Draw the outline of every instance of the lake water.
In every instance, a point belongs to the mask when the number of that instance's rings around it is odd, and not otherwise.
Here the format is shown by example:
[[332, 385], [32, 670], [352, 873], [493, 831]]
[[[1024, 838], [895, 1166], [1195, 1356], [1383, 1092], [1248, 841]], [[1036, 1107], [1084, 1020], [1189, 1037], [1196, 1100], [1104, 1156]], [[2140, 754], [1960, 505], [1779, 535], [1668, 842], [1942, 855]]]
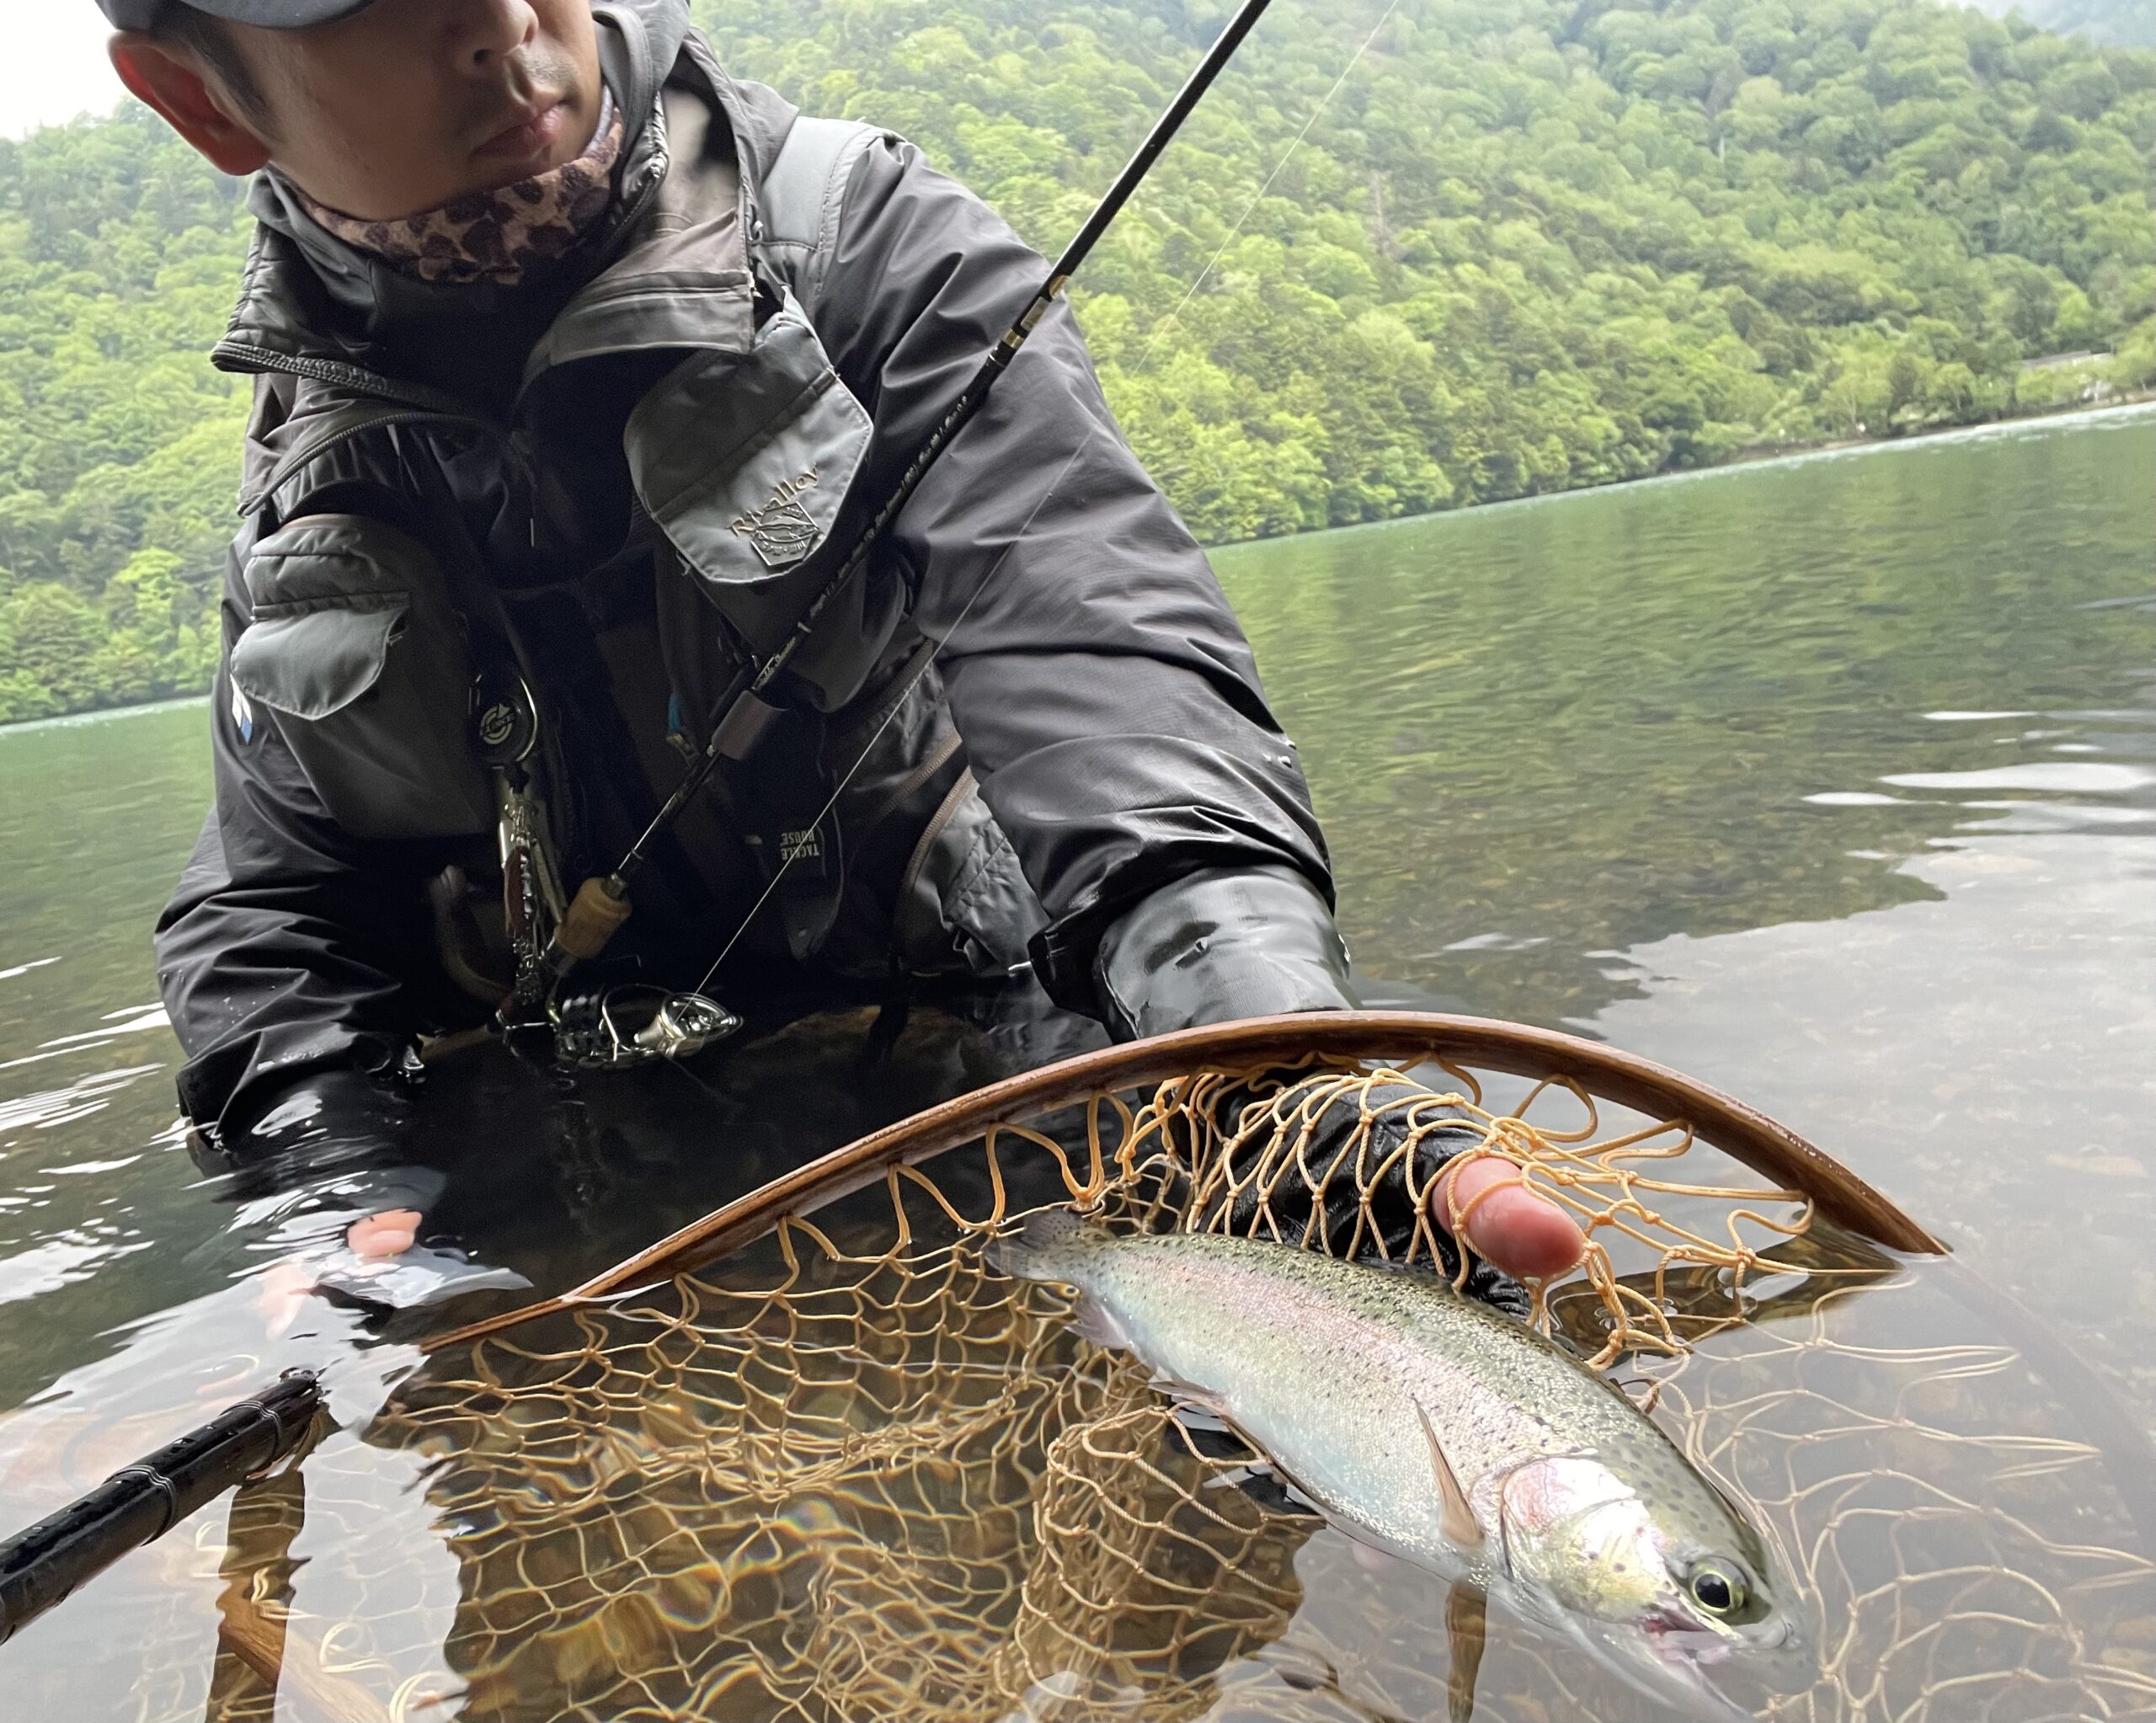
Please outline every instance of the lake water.
[[[1339, 866], [1342, 929], [1380, 994], [1582, 1032], [1662, 1061], [1752, 1102], [1849, 1160], [1950, 1242], [1962, 1262], [2030, 1310], [2142, 1423], [2155, 1420], [2156, 1038], [2156, 414], [2143, 410], [1962, 435], [1227, 551], [1215, 559], [1309, 771]], [[156, 1006], [147, 933], [197, 828], [208, 790], [200, 705], [0, 733], [0, 1523], [23, 1524], [291, 1362], [336, 1359], [339, 1408], [364, 1411], [411, 1354], [323, 1304], [273, 1341], [251, 1288], [275, 1215], [205, 1184], [186, 1156], [170, 1096], [176, 1048]], [[867, 1015], [834, 1014], [632, 1089], [570, 1097], [503, 1076], [474, 1083], [461, 1120], [460, 1229], [482, 1254], [556, 1290], [809, 1154], [994, 1072], [995, 1058], [954, 1035], [865, 1074], [852, 1064]], [[3, 1650], [0, 1669], [23, 1715], [203, 1715], [214, 1675], [221, 1509], [173, 1538], [202, 1561], [143, 1550]], [[298, 1545], [297, 1607], [339, 1619], [332, 1530], [312, 1524]], [[415, 1452], [381, 1458], [367, 1474], [384, 1526], [426, 1526], [402, 1511], [426, 1464]], [[411, 1595], [411, 1638], [440, 1637], [456, 1602], [454, 1561]], [[147, 1665], [180, 1700], [168, 1712], [145, 1699]], [[312, 1716], [302, 1683], [279, 1714]]]

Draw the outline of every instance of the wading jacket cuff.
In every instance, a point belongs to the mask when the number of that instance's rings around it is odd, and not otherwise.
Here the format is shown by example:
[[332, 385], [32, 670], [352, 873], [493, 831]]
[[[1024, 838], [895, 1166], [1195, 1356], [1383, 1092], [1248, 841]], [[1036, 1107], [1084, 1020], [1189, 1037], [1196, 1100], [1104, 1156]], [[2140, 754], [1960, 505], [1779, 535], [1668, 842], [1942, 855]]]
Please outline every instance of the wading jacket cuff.
[[352, 1217], [402, 1208], [426, 1212], [439, 1199], [445, 1181], [440, 1171], [408, 1160], [414, 1102], [401, 1084], [391, 1077], [350, 1069], [307, 1073], [266, 1097], [248, 1096], [214, 1131], [189, 1134], [190, 1155], [204, 1172], [229, 1181], [230, 1194], [242, 1198], [264, 1188], [309, 1192], [328, 1208], [352, 1210]]
[[1152, 894], [1111, 927], [1099, 945], [1094, 976], [1105, 1022], [1120, 1040], [1269, 1014], [1352, 1008], [1347, 952], [1324, 900], [1304, 876], [1283, 866], [1202, 870]]

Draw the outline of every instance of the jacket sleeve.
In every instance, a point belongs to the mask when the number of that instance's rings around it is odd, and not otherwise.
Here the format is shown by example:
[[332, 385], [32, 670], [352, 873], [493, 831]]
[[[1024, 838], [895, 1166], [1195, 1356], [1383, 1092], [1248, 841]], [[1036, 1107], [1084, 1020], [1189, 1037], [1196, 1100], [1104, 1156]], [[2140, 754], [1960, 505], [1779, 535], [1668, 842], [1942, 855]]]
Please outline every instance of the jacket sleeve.
[[215, 804], [154, 938], [161, 992], [187, 1059], [178, 1077], [182, 1108], [198, 1123], [232, 1125], [251, 1118], [302, 1076], [326, 1070], [390, 1071], [411, 1044], [410, 1005], [398, 997], [430, 936], [420, 878], [403, 845], [361, 844], [342, 831], [323, 808], [281, 733], [277, 712], [232, 698], [231, 650], [248, 616], [235, 550], [222, 610], [223, 651], [211, 704]]
[[[1071, 312], [1059, 302], [910, 502], [895, 526], [896, 548], [917, 589], [917, 626], [942, 643], [939, 662], [977, 781], [1050, 919], [1033, 945], [1037, 968], [1052, 996], [1127, 1033], [1193, 1021], [1348, 1005], [1344, 958], [1331, 923], [1329, 861], [1297, 759], [1263, 699], [1251, 652], [1201, 551], [1116, 429]], [[981, 202], [901, 141], [878, 141], [853, 169], [831, 261], [810, 314], [835, 365], [874, 419], [867, 483], [891, 483], [1044, 278], [1047, 265]], [[1163, 891], [1173, 891], [1140, 929], [1121, 938], [1113, 985], [1100, 970], [1105, 935]], [[1269, 926], [1281, 936], [1279, 963], [1255, 953]], [[1172, 1003], [1149, 997], [1167, 976]]]

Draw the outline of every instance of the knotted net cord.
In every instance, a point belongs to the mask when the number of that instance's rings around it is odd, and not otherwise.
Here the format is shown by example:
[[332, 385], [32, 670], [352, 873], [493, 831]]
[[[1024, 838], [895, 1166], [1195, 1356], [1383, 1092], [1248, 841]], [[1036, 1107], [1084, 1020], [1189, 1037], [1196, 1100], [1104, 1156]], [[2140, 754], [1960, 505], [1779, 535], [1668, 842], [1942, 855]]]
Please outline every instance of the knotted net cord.
[[[371, 1539], [376, 1491], [358, 1445], [309, 1462], [307, 1512], [315, 1584], [363, 1601], [339, 1620], [292, 1623], [341, 1680], [369, 1687], [389, 1718], [1055, 1720], [1445, 1714], [1443, 1587], [1361, 1573], [1349, 1545], [1270, 1486], [1246, 1449], [1187, 1416], [1134, 1360], [1077, 1337], [1062, 1288], [1006, 1279], [984, 1251], [990, 1237], [1038, 1208], [1073, 1204], [1118, 1227], [1247, 1226], [1290, 1246], [1342, 1249], [1429, 1270], [1444, 1261], [1421, 1144], [1438, 1132], [1472, 1155], [1501, 1155], [1589, 1228], [1595, 1247], [1580, 1272], [1534, 1290], [1532, 1317], [1586, 1356], [1614, 1361], [1783, 1550], [1832, 1634], [1817, 1684], [1771, 1715], [1862, 1719], [2119, 1715], [2156, 1702], [2148, 1564], [2108, 1545], [2097, 1451], [2044, 1428], [2045, 1403], [2004, 1347], [1873, 1344], [1848, 1315], [1908, 1272], [1723, 1160], [1678, 1120], [1617, 1117], [1575, 1086], [1540, 1083], [1509, 1102], [1472, 1070], [1448, 1067], [1427, 1099], [1405, 1095], [1401, 1072], [1326, 1062], [1278, 1078], [1246, 1070], [1198, 1070], [1141, 1092], [1099, 1092], [1050, 1117], [998, 1125], [918, 1166], [900, 1165], [697, 1272], [441, 1352], [398, 1394], [366, 1440], [418, 1457], [456, 1580], [443, 1602], [439, 1547], [409, 1557]], [[1564, 1646], [1524, 1635], [1483, 1672], [1480, 1718], [1633, 1714], [1636, 1699]], [[275, 1701], [227, 1670], [214, 1716], [270, 1716]], [[145, 1716], [204, 1716], [203, 1694], [168, 1683]], [[1321, 1154], [1315, 1121], [1346, 1106], [1354, 1128]], [[1405, 1174], [1414, 1215], [1379, 1212]], [[433, 1630], [410, 1599], [431, 1587]]]
[[[1686, 1266], [1723, 1273], [1734, 1288], [1769, 1267], [1766, 1248], [1806, 1234], [1813, 1216], [1809, 1200], [1794, 1190], [1732, 1188], [1657, 1176], [1652, 1168], [1683, 1159], [1695, 1141], [1688, 1123], [1666, 1119], [1605, 1136], [1597, 1099], [1570, 1079], [1545, 1080], [1502, 1115], [1485, 1108], [1483, 1083], [1465, 1068], [1444, 1065], [1457, 1088], [1436, 1090], [1390, 1068], [1320, 1070], [1289, 1083], [1278, 1073], [1205, 1073], [1163, 1085], [1139, 1118], [1122, 1157], [1129, 1186], [1166, 1177], [1184, 1227], [1227, 1230], [1238, 1212], [1248, 1219], [1235, 1229], [1296, 1246], [1443, 1271], [1464, 1290], [1470, 1263], [1438, 1240], [1438, 1215], [1455, 1238], [1502, 1184], [1492, 1183], [1464, 1203], [1456, 1197], [1456, 1174], [1479, 1160], [1497, 1160], [1577, 1219], [1588, 1240], [1572, 1296], [1600, 1299], [1606, 1326], [1589, 1366], [1602, 1369], [1627, 1352], [1683, 1352], [1689, 1342], [1672, 1319], [1668, 1276]], [[1404, 1251], [1395, 1252], [1372, 1211], [1390, 1181], [1407, 1196], [1412, 1228]], [[1612, 1243], [1620, 1238], [1652, 1254], [1653, 1280], [1643, 1289], [1620, 1277]], [[1717, 1205], [1716, 1236], [1650, 1206], [1673, 1198]], [[1582, 1116], [1568, 1127], [1531, 1116], [1550, 1095], [1570, 1096]], [[1306, 1219], [1283, 1230], [1273, 1206], [1283, 1191], [1308, 1203]], [[1529, 1282], [1534, 1325], [1550, 1332], [1550, 1283]], [[1356, 1116], [1345, 1140], [1335, 1140], [1326, 1127], [1346, 1108]]]

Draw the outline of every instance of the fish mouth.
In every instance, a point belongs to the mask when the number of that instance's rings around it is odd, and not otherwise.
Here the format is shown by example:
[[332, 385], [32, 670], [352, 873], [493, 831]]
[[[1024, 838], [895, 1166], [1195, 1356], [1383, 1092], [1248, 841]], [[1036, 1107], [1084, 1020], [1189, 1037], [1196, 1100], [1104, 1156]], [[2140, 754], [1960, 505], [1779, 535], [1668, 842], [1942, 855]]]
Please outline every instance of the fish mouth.
[[1643, 1624], [1650, 1647], [1660, 1661], [1673, 1667], [1705, 1667], [1725, 1662], [1743, 1646], [1741, 1642], [1726, 1634], [1666, 1616], [1651, 1616]]
[[1801, 1667], [1804, 1647], [1793, 1624], [1784, 1619], [1764, 1631], [1738, 1635], [1668, 1617], [1652, 1617], [1643, 1624], [1649, 1656], [1666, 1679], [1691, 1703], [1699, 1718], [1725, 1723], [1756, 1718], [1757, 1710], [1737, 1701], [1717, 1683], [1710, 1671], [1742, 1669], [1745, 1689], [1760, 1684], [1763, 1698], [1803, 1681]]

